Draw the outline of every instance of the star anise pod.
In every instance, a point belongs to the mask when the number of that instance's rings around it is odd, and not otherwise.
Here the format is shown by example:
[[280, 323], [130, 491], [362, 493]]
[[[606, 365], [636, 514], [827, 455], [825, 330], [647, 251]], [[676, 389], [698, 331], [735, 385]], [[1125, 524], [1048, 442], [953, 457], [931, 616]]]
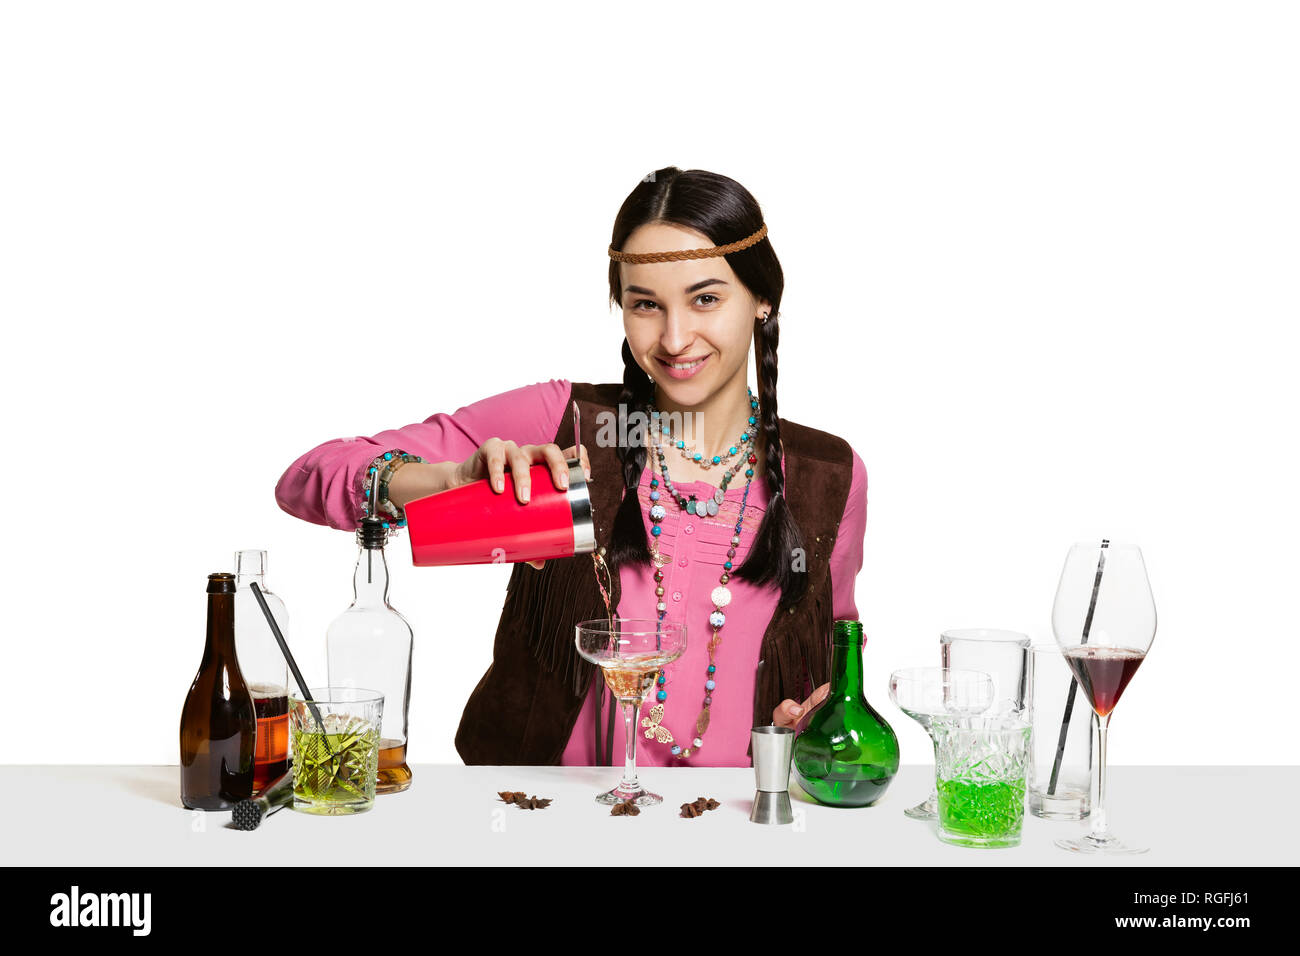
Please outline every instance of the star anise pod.
[[639, 815], [640, 809], [634, 804], [628, 801], [622, 801], [611, 806], [611, 815], [617, 816], [626, 815], [634, 816]]
[[720, 806], [719, 801], [701, 796], [697, 798], [694, 802], [681, 805], [681, 816], [685, 818], [693, 818], [698, 816], [709, 810], [713, 810]]
[[544, 809], [552, 802], [552, 798], [541, 798], [534, 796], [529, 796], [523, 791], [503, 791], [498, 793], [499, 798], [506, 803], [515, 805], [523, 809]]

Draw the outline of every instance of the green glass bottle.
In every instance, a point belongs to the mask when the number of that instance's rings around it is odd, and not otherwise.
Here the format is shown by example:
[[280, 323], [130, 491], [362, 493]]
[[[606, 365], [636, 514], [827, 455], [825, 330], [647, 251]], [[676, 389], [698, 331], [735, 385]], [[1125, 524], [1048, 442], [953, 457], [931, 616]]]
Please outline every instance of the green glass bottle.
[[890, 726], [868, 703], [863, 692], [862, 649], [864, 640], [860, 621], [835, 621], [832, 642], [830, 693], [805, 721], [805, 727], [794, 742], [792, 763], [796, 778], [804, 790], [818, 801], [831, 806], [852, 807], [871, 806], [884, 794], [899, 768], [899, 747], [896, 735]]

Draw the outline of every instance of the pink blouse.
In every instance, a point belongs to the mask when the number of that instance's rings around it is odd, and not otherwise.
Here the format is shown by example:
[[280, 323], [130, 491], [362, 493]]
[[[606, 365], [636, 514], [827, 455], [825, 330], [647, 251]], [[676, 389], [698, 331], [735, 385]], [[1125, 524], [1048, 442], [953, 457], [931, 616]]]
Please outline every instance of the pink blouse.
[[[665, 669], [667, 696], [662, 724], [682, 747], [691, 746], [710, 675], [714, 681], [709, 727], [700, 746], [685, 762], [671, 756], [670, 745], [639, 736], [637, 765], [750, 766], [748, 750], [759, 647], [778, 600], [777, 590], [730, 578], [731, 600], [715, 657], [716, 673], [707, 675], [712, 590], [717, 586], [746, 489], [742, 471], [729, 486], [717, 517], [688, 515], [663, 496], [669, 515], [660, 523], [659, 550], [670, 562], [664, 565], [665, 621], [687, 624], [687, 651]], [[344, 530], [353, 531], [362, 519], [362, 482], [369, 463], [380, 452], [397, 447], [431, 461], [464, 461], [488, 439], [496, 436], [522, 445], [551, 443], [567, 409], [571, 382], [555, 379], [494, 395], [449, 414], [438, 413], [423, 422], [371, 436], [331, 440], [307, 452], [290, 466], [275, 487], [279, 507], [298, 518]], [[835, 619], [858, 619], [853, 586], [863, 561], [867, 483], [864, 463], [854, 450], [851, 487], [830, 561]], [[655, 583], [648, 567], [620, 570], [620, 618], [657, 618]], [[594, 717], [599, 686], [594, 681], [561, 759], [562, 765], [595, 765]], [[734, 566], [744, 562], [770, 499], [761, 468], [754, 469]], [[650, 540], [649, 485], [653, 470], [648, 459], [638, 490], [646, 533]], [[612, 742], [616, 763], [626, 744], [621, 712]], [[673, 482], [683, 494], [713, 492], [707, 482]], [[652, 694], [640, 713], [647, 718], [656, 702]]]

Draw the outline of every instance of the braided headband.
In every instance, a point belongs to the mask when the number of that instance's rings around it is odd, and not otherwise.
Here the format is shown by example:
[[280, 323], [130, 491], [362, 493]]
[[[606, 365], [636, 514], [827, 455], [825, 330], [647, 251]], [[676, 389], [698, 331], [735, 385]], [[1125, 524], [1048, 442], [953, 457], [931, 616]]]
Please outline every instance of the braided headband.
[[615, 250], [610, 246], [608, 252], [609, 257], [615, 261], [631, 263], [653, 263], [689, 259], [699, 259], [718, 256], [724, 256], [747, 248], [762, 240], [768, 234], [765, 222], [756, 232], [741, 240], [725, 245], [696, 249], [647, 253], [625, 253]]

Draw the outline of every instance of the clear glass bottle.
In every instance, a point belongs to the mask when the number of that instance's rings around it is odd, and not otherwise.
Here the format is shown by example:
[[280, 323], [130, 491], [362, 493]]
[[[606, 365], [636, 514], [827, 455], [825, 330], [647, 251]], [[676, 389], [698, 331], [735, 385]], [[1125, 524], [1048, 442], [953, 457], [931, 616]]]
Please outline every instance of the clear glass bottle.
[[288, 670], [285, 658], [249, 585], [257, 583], [283, 635], [288, 638], [288, 615], [283, 601], [266, 588], [265, 577], [267, 552], [263, 550], [242, 550], [235, 553], [235, 637], [241, 669], [252, 696], [257, 716], [257, 732], [254, 783], [254, 795], [259, 794], [287, 772], [289, 759]]
[[354, 574], [354, 602], [327, 629], [328, 682], [332, 686], [374, 689], [384, 694], [379, 761], [377, 793], [395, 793], [409, 788], [412, 774], [406, 760], [408, 704], [410, 691], [413, 632], [404, 618], [388, 602], [389, 578], [384, 549], [387, 537], [382, 521], [368, 516], [356, 534], [360, 550]]

